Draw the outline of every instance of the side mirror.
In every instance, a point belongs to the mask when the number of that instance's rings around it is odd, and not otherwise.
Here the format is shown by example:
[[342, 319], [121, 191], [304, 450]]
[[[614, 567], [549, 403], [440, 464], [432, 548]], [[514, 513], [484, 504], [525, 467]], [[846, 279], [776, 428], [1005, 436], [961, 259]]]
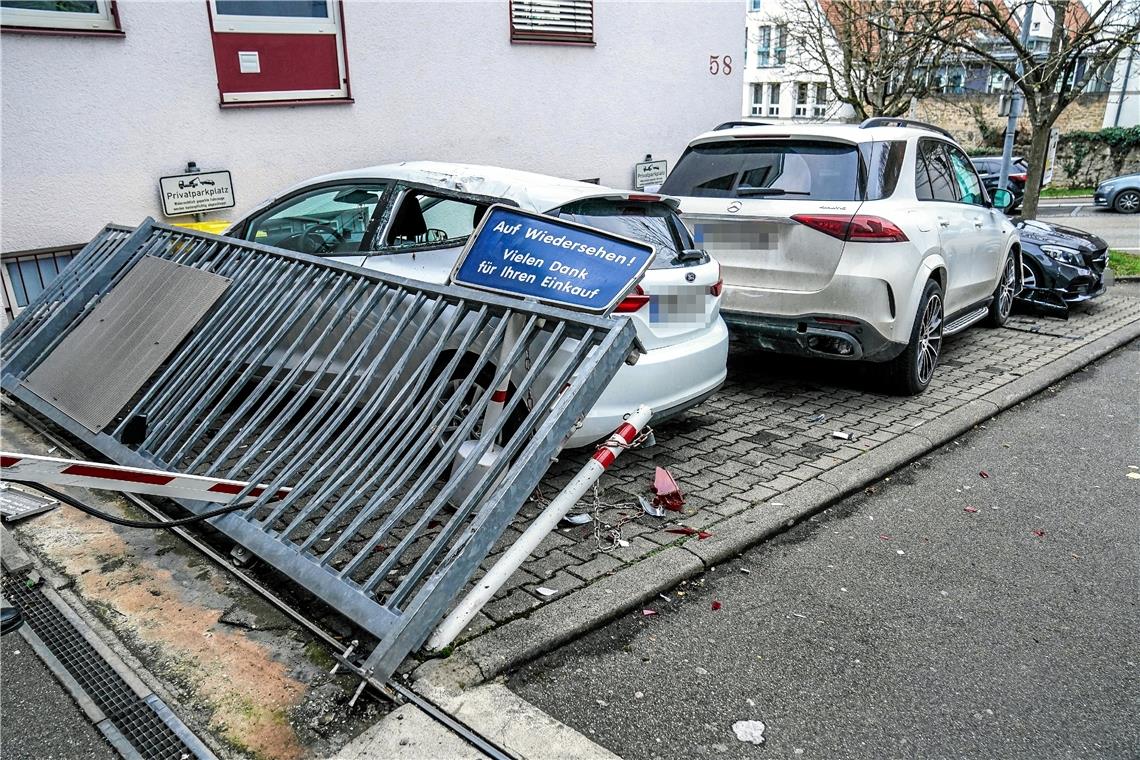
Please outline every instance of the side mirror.
[[992, 207], [1003, 210], [1012, 206], [1013, 202], [1013, 197], [1012, 193], [1005, 189], [994, 189], [992, 196]]

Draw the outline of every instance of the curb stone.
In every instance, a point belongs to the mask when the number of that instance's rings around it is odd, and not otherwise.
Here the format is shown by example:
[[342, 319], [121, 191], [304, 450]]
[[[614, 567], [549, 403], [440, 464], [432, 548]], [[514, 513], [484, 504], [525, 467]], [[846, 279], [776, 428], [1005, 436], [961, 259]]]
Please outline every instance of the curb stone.
[[457, 689], [477, 685], [469, 680], [476, 672], [486, 681], [541, 656], [639, 606], [643, 602], [744, 551], [937, 448], [1116, 349], [1140, 337], [1140, 321], [1135, 321], [987, 394], [879, 446], [800, 485], [715, 524], [712, 537], [703, 541], [691, 539], [631, 566], [625, 567], [571, 594], [459, 646], [448, 660], [427, 662], [416, 670], [416, 680], [428, 688]]

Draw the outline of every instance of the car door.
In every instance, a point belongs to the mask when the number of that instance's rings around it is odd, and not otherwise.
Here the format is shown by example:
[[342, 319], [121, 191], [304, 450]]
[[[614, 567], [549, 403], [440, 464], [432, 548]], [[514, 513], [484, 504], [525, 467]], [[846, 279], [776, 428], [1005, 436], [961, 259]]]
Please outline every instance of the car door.
[[946, 315], [952, 314], [970, 303], [970, 276], [968, 272], [971, 248], [974, 242], [973, 223], [959, 202], [957, 185], [943, 142], [932, 138], [921, 138], [918, 143], [915, 180], [916, 198], [927, 207], [927, 213], [934, 217], [941, 250], [947, 265], [947, 285], [944, 295]]
[[964, 260], [966, 264], [967, 302], [973, 303], [991, 296], [995, 288], [1004, 261], [1005, 237], [1004, 214], [990, 206], [989, 198], [970, 161], [960, 149], [945, 143], [944, 148], [949, 161], [957, 187], [957, 192], [965, 221], [968, 223], [966, 228], [969, 250]]
[[379, 180], [354, 180], [322, 183], [301, 189], [258, 210], [230, 233], [247, 240], [293, 251], [357, 263], [361, 260], [358, 253], [370, 238], [377, 219], [377, 209], [384, 207], [390, 184]]
[[439, 284], [447, 282], [453, 267], [468, 238], [477, 227], [487, 209], [496, 199], [449, 193], [441, 190], [400, 184], [395, 190], [391, 207], [375, 230], [370, 247], [362, 261], [363, 266], [403, 277]]

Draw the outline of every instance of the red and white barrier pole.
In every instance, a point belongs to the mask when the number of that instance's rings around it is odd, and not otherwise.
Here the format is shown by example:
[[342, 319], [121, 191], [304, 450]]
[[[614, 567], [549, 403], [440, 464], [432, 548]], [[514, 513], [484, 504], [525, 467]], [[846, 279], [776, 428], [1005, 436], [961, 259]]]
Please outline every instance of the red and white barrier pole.
[[438, 650], [450, 645], [474, 617], [530, 555], [544, 538], [550, 533], [613, 462], [623, 449], [627, 448], [649, 421], [653, 410], [642, 404], [607, 440], [567, 485], [456, 607], [441, 623], [429, 639], [427, 646], [432, 650]]

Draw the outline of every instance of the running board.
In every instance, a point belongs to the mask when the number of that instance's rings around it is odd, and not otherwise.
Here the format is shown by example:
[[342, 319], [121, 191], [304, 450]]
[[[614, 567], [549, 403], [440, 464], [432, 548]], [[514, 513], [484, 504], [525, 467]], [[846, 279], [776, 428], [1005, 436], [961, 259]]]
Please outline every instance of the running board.
[[954, 319], [945, 326], [943, 332], [943, 336], [950, 336], [955, 334], [978, 322], [986, 316], [988, 312], [988, 305], [978, 308]]

